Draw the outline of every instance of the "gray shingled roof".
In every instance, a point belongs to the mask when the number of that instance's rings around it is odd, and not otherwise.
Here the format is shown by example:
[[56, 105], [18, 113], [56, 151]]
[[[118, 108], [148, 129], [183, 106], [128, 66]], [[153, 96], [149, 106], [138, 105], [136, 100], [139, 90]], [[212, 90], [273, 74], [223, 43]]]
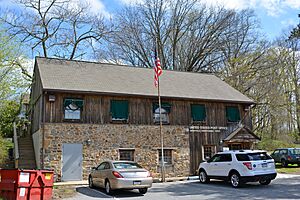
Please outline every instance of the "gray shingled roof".
[[[154, 74], [153, 69], [141, 68], [109, 64], [78, 61], [74, 61], [55, 59], [49, 59], [37, 57], [36, 61], [44, 90], [51, 90], [74, 91], [99, 93], [122, 94], [149, 96], [157, 96], [157, 90], [154, 86], [153, 78]], [[207, 100], [226, 101], [244, 103], [254, 103], [253, 101], [215, 76], [210, 74], [193, 73], [164, 70], [160, 78], [161, 97], [166, 97], [185, 98]]]

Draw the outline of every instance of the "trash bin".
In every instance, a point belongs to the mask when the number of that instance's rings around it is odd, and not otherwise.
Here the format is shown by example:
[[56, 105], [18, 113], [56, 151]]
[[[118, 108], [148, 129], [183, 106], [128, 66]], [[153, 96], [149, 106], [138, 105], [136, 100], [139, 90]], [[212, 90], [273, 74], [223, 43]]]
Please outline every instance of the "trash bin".
[[53, 170], [36, 170], [14, 169], [0, 169], [0, 196], [6, 200], [49, 200], [52, 198], [53, 180]]

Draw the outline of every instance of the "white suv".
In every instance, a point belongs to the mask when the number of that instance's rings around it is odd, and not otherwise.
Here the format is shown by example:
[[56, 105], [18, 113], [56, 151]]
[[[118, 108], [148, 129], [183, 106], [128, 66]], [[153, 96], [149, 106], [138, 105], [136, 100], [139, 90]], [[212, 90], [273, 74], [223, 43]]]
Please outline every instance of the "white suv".
[[247, 182], [254, 182], [258, 181], [262, 185], [267, 185], [276, 177], [277, 173], [276, 173], [274, 160], [264, 151], [260, 150], [237, 150], [235, 151], [230, 151], [220, 152], [215, 155], [207, 161], [200, 163], [198, 170], [199, 174], [199, 179], [201, 183], [207, 183], [211, 179], [220, 179], [230, 181], [231, 185], [236, 188]]

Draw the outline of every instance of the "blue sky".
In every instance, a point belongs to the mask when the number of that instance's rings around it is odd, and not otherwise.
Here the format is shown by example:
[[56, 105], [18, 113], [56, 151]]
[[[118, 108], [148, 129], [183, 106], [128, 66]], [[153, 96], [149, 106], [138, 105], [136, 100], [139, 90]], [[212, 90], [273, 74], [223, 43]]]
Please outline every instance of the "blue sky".
[[[297, 17], [300, 12], [300, 0], [199, 0], [211, 5], [222, 5], [227, 8], [239, 10], [247, 8], [255, 9], [254, 10], [261, 22], [262, 31], [271, 41], [277, 37], [281, 34], [283, 30], [289, 30], [294, 27], [300, 22], [300, 18]], [[127, 4], [134, 3], [142, 0], [90, 0], [91, 3], [97, 1], [101, 3], [106, 12], [113, 12], [114, 9], [117, 9]]]
[[[300, 0], [198, 0], [211, 5], [222, 5], [226, 8], [234, 9], [238, 10], [248, 8], [254, 9], [261, 23], [262, 30], [265, 34], [267, 38], [271, 40], [276, 38], [281, 34], [282, 30], [287, 30], [292, 28], [290, 27], [294, 27], [300, 22], [300, 18], [298, 18], [298, 13], [300, 13]], [[113, 13], [117, 10], [121, 8], [125, 5], [143, 1], [144, 0], [70, 0], [75, 4], [81, 1], [87, 1], [91, 6], [91, 12], [104, 14], [104, 16], [109, 17], [113, 17]], [[11, 5], [12, 0], [0, 0], [0, 7]]]

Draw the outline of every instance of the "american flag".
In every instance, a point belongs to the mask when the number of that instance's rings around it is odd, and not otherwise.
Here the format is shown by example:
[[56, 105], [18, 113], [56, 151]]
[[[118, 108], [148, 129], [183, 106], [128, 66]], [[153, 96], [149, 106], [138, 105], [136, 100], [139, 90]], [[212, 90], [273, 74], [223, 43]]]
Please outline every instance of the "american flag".
[[162, 70], [159, 57], [158, 57], [156, 49], [155, 50], [155, 59], [154, 74], [154, 84], [156, 88], [158, 85], [159, 76], [162, 74]]

